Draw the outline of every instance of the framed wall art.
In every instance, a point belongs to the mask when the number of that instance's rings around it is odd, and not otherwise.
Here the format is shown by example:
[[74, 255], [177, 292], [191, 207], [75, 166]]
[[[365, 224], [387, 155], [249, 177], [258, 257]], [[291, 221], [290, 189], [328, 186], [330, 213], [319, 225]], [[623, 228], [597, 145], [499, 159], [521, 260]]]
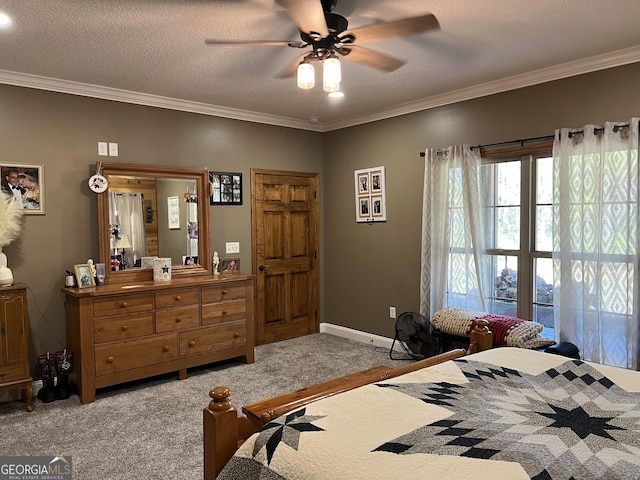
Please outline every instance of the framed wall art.
[[242, 205], [242, 174], [230, 172], [209, 172], [211, 193], [210, 198], [210, 205]]
[[367, 223], [386, 221], [386, 199], [385, 166], [376, 167], [358, 170], [354, 171], [355, 192], [356, 221]]
[[169, 229], [180, 229], [180, 219], [179, 200], [179, 196], [173, 196], [167, 197], [168, 217], [168, 225]]
[[45, 198], [44, 189], [44, 165], [38, 165], [19, 164], [9, 163], [0, 163], [1, 190], [11, 196], [17, 201], [22, 203], [24, 214], [45, 214], [44, 203]]

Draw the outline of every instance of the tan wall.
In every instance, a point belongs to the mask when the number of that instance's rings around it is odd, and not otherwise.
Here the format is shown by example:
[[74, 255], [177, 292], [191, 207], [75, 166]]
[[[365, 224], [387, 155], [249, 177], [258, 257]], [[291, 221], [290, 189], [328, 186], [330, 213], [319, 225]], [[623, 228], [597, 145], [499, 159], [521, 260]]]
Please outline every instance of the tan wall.
[[[32, 365], [37, 354], [62, 349], [65, 341], [64, 298], [60, 291], [64, 283], [64, 271], [91, 258], [98, 259], [96, 209], [96, 195], [89, 190], [87, 180], [94, 173], [96, 161], [186, 166], [244, 173], [244, 204], [240, 206], [211, 206], [210, 218], [213, 250], [224, 252], [225, 241], [240, 241], [242, 272], [251, 272], [250, 167], [322, 173], [322, 135], [318, 133], [252, 123], [11, 86], [0, 85], [0, 163], [44, 164], [46, 215], [25, 216], [21, 237], [4, 249], [16, 282], [28, 284]], [[119, 157], [98, 157], [97, 141], [118, 142]]]
[[[418, 309], [422, 186], [423, 165], [418, 153], [428, 147], [440, 147], [461, 143], [488, 143], [551, 134], [555, 128], [621, 120], [640, 115], [640, 98], [633, 91], [640, 75], [640, 63], [447, 106], [324, 134], [9, 86], [0, 85], [0, 163], [28, 163], [45, 165], [46, 215], [25, 217], [21, 238], [5, 248], [16, 281], [30, 285], [31, 355], [61, 348], [65, 341], [63, 296], [64, 270], [97, 256], [96, 198], [86, 185], [97, 160], [192, 167], [243, 172], [244, 202], [242, 206], [211, 206], [212, 251], [224, 252], [225, 241], [240, 241], [242, 271], [251, 272], [249, 171], [251, 167], [316, 172], [320, 173], [321, 197], [321, 320], [392, 338], [394, 323], [388, 319], [389, 305], [395, 305], [399, 312]], [[355, 223], [353, 170], [380, 165], [387, 166], [387, 223], [369, 225]], [[118, 142], [119, 158], [97, 156], [97, 141]]]
[[[457, 144], [484, 144], [553, 134], [557, 127], [580, 127], [588, 123], [600, 124], [606, 121], [625, 121], [634, 116], [640, 116], [640, 97], [637, 93], [637, 81], [640, 76], [640, 63], [451, 105], [324, 134], [325, 226], [322, 239], [325, 258], [324, 281], [324, 321], [388, 337], [394, 336], [394, 322], [389, 319], [389, 306], [396, 306], [398, 314], [404, 311], [417, 311], [419, 304], [421, 210], [424, 168], [419, 152], [427, 148], [437, 148]], [[381, 165], [386, 166], [387, 204], [387, 222], [372, 225], [355, 223], [353, 170]]]

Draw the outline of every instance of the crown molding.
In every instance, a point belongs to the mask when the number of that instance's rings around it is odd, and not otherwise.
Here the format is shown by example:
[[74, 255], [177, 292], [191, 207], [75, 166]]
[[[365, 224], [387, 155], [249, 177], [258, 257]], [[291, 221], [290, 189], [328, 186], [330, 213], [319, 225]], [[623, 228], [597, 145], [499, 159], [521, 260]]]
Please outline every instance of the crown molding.
[[316, 131], [320, 131], [320, 126], [311, 124], [297, 119], [272, 115], [184, 100], [125, 90], [34, 75], [4, 70], [0, 70], [0, 83], [36, 89], [127, 103], [181, 111], [257, 123]]
[[453, 91], [412, 102], [405, 103], [392, 108], [360, 116], [348, 117], [335, 122], [322, 123], [322, 131], [325, 132], [386, 119], [446, 105], [522, 88], [592, 72], [639, 62], [640, 58], [640, 46], [636, 46], [609, 53], [509, 77], [503, 79]]
[[312, 124], [305, 120], [266, 114], [190, 101], [52, 78], [4, 70], [0, 70], [0, 83], [43, 90], [174, 110], [284, 127], [321, 132], [326, 132], [381, 120], [494, 94], [526, 87], [583, 74], [633, 63], [640, 62], [640, 45], [613, 52], [502, 79], [425, 98], [368, 114], [344, 118], [334, 122]]

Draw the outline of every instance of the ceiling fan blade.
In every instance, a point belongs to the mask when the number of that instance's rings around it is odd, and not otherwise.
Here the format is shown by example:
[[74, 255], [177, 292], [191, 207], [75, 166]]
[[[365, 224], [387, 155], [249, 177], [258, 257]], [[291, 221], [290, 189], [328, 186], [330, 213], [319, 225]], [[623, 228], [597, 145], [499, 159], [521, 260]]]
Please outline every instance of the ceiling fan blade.
[[278, 41], [274, 40], [256, 41], [240, 41], [228, 40], [206, 39], [205, 43], [209, 45], [243, 45], [266, 46], [287, 46], [295, 48], [302, 48], [308, 45], [301, 41]]
[[438, 19], [431, 13], [420, 16], [392, 21], [376, 23], [351, 30], [347, 32], [355, 36], [358, 44], [369, 43], [395, 37], [412, 35], [432, 30], [440, 30]]
[[355, 45], [349, 45], [350, 52], [342, 58], [355, 62], [381, 70], [388, 72], [391, 72], [397, 69], [406, 63], [406, 61], [399, 59], [371, 50], [367, 48]]
[[316, 33], [320, 34], [321, 38], [327, 37], [329, 33], [322, 6], [319, 0], [277, 0], [278, 4], [284, 7], [288, 10], [289, 14], [300, 30], [306, 33]]
[[282, 70], [280, 72], [275, 78], [288, 78], [296, 76], [297, 72], [297, 69], [299, 65], [309, 53], [304, 53], [300, 55], [286, 67]]

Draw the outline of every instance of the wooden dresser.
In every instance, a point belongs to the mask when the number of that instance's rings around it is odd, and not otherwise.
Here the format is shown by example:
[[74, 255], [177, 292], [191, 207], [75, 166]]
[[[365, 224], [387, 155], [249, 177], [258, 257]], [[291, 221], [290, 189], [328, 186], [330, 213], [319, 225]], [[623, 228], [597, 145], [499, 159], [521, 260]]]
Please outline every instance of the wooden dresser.
[[94, 402], [96, 389], [177, 370], [179, 379], [187, 378], [187, 368], [242, 356], [246, 363], [254, 363], [255, 329], [255, 276], [237, 275], [184, 277], [168, 282], [141, 282], [134, 285], [120, 285], [116, 284], [86, 288], [64, 288], [66, 313], [67, 347], [73, 354], [72, 382], [78, 387], [81, 404]]
[[16, 284], [12, 286], [0, 288], [0, 391], [21, 389], [29, 412], [33, 410], [33, 402], [32, 379], [30, 375], [29, 352], [29, 344], [28, 340], [29, 332], [26, 292], [26, 284]]

